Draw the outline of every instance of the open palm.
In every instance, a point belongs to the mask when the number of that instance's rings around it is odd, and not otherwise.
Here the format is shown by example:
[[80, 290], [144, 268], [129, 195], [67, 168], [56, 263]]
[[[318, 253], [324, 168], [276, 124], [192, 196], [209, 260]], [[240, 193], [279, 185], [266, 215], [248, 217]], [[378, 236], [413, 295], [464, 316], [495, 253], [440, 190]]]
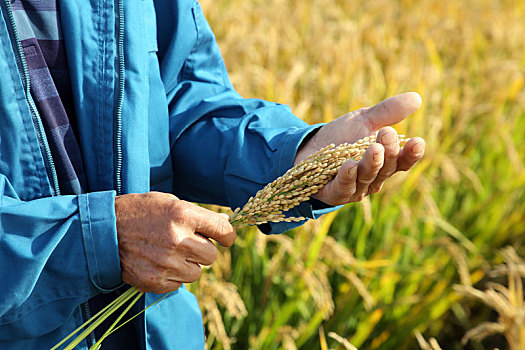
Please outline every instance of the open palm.
[[373, 107], [360, 109], [338, 118], [319, 129], [316, 134], [301, 147], [295, 158], [295, 164], [305, 159], [310, 155], [326, 145], [333, 143], [337, 145], [347, 142], [352, 143], [364, 137], [373, 135], [377, 137], [377, 142], [369, 147], [361, 161], [357, 162], [350, 160], [343, 164], [337, 176], [313, 197], [331, 205], [338, 205], [362, 200], [366, 195], [374, 193], [380, 190], [385, 180], [398, 171], [407, 171], [422, 158], [425, 145], [424, 140], [418, 137], [411, 138], [403, 148], [399, 148], [396, 130], [389, 126], [399, 123], [417, 110], [422, 104], [421, 98], [417, 93], [409, 92], [385, 100]]

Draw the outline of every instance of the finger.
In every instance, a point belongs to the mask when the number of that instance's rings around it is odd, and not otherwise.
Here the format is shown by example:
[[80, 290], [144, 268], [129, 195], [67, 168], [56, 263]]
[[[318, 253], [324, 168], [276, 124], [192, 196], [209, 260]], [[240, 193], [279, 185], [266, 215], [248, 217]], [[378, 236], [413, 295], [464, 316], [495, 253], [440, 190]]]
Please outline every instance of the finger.
[[384, 159], [384, 147], [378, 143], [374, 143], [368, 148], [358, 166], [358, 170], [356, 186], [356, 191], [354, 196], [357, 200], [361, 200], [368, 193], [368, 189], [371, 183], [375, 180], [380, 169], [383, 165]]
[[123, 281], [135, 287], [142, 292], [151, 292], [159, 294], [167, 293], [173, 291], [177, 289], [181, 286], [181, 282], [174, 279], [170, 279], [163, 277], [162, 273], [158, 269], [152, 268], [151, 268], [140, 271], [140, 278], [135, 278], [130, 281], [129, 279], [130, 275], [123, 275]]
[[216, 260], [217, 256], [217, 248], [214, 243], [207, 238], [198, 234], [196, 234], [192, 237], [185, 238], [184, 243], [187, 250], [186, 255], [186, 260], [190, 262], [196, 263], [202, 265], [210, 265]]
[[193, 219], [193, 227], [195, 231], [206, 237], [214, 240], [223, 246], [229, 247], [233, 244], [236, 238], [236, 232], [232, 225], [228, 222], [228, 216], [223, 214], [219, 214], [201, 207], [194, 205], [191, 210], [191, 214]]
[[202, 269], [200, 265], [189, 261], [186, 261], [177, 269], [169, 272], [173, 274], [164, 278], [168, 281], [172, 282], [191, 283], [197, 280], [200, 276], [202, 272]]
[[350, 159], [342, 165], [335, 178], [319, 191], [317, 198], [326, 203], [332, 205], [346, 204], [356, 191], [357, 167], [357, 163], [353, 160]]
[[423, 139], [418, 137], [410, 139], [400, 152], [398, 159], [397, 167], [397, 171], [407, 171], [420, 160], [423, 156], [425, 148], [425, 143]]
[[384, 149], [384, 162], [376, 178], [373, 182], [369, 187], [369, 194], [379, 191], [379, 190], [386, 179], [390, 177], [397, 169], [398, 157], [400, 150], [397, 133], [392, 127], [387, 127], [380, 130], [377, 136], [377, 140], [383, 145]]
[[150, 292], [157, 294], [163, 294], [172, 292], [178, 289], [183, 285], [181, 284], [183, 283], [172, 280], [166, 280], [162, 285], [158, 285], [150, 287], [137, 287], [138, 290], [143, 293]]
[[374, 130], [378, 130], [383, 127], [397, 124], [421, 107], [422, 101], [420, 95], [415, 92], [409, 92], [391, 97], [366, 110], [366, 118]]

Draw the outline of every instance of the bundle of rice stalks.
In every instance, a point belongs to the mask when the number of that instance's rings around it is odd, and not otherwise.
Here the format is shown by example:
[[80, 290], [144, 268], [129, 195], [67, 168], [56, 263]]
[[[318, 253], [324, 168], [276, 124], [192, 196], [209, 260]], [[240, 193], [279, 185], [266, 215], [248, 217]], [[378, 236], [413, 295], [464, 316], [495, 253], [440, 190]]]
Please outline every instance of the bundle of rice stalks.
[[504, 335], [508, 343], [511, 350], [525, 349], [525, 310], [522, 279], [525, 275], [525, 262], [520, 258], [512, 247], [508, 247], [503, 250], [503, 254], [505, 261], [505, 265], [501, 265], [494, 268], [489, 274], [489, 276], [496, 277], [506, 274], [508, 279], [508, 286], [496, 283], [488, 283], [488, 288], [484, 291], [479, 290], [470, 286], [462, 285], [456, 285], [455, 290], [465, 296], [479, 300], [499, 313], [497, 322], [485, 322], [468, 331], [462, 339], [462, 343], [466, 344], [469, 340], [480, 341], [493, 334], [500, 333]]
[[[269, 222], [286, 222], [307, 220], [303, 217], [286, 217], [283, 213], [309, 199], [335, 177], [341, 166], [350, 159], [357, 161], [361, 160], [366, 150], [371, 144], [376, 142], [375, 136], [368, 136], [352, 144], [345, 143], [338, 145], [330, 144], [324, 147], [290, 169], [283, 175], [267, 185], [254, 196], [250, 198], [243, 208], [236, 208], [230, 220], [232, 224], [236, 226], [261, 224]], [[402, 134], [398, 138], [400, 145], [404, 145], [407, 140]]]
[[[339, 169], [347, 160], [352, 159], [358, 161], [362, 158], [367, 148], [376, 141], [375, 136], [368, 136], [352, 144], [345, 143], [337, 146], [333, 144], [328, 145], [311, 155], [306, 159], [293, 167], [283, 175], [267, 185], [254, 196], [250, 198], [242, 209], [237, 208], [230, 218], [231, 224], [238, 227], [261, 224], [269, 222], [286, 222], [307, 220], [303, 217], [288, 217], [283, 213], [307, 200], [335, 177]], [[100, 312], [85, 323], [50, 350], [56, 349], [77, 333], [82, 331], [64, 350], [71, 350], [90, 334], [105, 320], [112, 314], [127, 304], [125, 308], [117, 319], [97, 342], [89, 350], [95, 350], [99, 349], [104, 339], [140, 314], [138, 314], [121, 323], [120, 322], [125, 315], [144, 293], [132, 287]], [[408, 141], [404, 136], [400, 135], [397, 140], [402, 146]]]
[[234, 284], [217, 279], [216, 276], [209, 274], [204, 274], [199, 280], [199, 302], [203, 308], [203, 321], [208, 324], [210, 332], [222, 345], [225, 350], [230, 350], [232, 341], [236, 341], [228, 336], [225, 327], [219, 307], [223, 307], [226, 311], [228, 315], [237, 319], [241, 319], [247, 315], [246, 307]]

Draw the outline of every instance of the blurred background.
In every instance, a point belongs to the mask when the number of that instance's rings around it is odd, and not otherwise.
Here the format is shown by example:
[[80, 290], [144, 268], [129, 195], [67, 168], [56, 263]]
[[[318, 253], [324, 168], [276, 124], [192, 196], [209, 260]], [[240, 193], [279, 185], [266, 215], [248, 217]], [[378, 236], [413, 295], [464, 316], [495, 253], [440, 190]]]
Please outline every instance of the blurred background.
[[283, 235], [266, 237], [255, 229], [242, 230], [232, 250], [221, 250], [217, 263], [189, 288], [197, 294], [204, 315], [208, 349], [480, 349], [525, 349], [525, 315], [522, 284], [525, 268], [525, 212], [525, 1], [517, 0], [201, 0], [202, 7], [215, 33], [236, 89], [245, 97], [256, 97], [288, 104], [297, 115], [309, 123], [327, 122], [354, 109], [373, 105], [385, 98], [406, 91], [419, 91], [425, 104], [418, 112], [396, 128], [400, 133], [426, 138], [426, 157], [413, 171], [395, 175], [379, 194]]

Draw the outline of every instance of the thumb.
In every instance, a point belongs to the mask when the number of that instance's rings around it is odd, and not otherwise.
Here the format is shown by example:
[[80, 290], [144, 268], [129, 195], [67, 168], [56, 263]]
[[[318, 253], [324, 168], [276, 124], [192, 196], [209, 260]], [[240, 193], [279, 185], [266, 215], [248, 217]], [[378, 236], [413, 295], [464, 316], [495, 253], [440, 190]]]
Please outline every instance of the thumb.
[[419, 109], [422, 104], [422, 100], [419, 94], [415, 92], [408, 92], [391, 97], [370, 108], [366, 112], [366, 118], [370, 123], [375, 131], [379, 130], [380, 128], [396, 124], [400, 122]]

